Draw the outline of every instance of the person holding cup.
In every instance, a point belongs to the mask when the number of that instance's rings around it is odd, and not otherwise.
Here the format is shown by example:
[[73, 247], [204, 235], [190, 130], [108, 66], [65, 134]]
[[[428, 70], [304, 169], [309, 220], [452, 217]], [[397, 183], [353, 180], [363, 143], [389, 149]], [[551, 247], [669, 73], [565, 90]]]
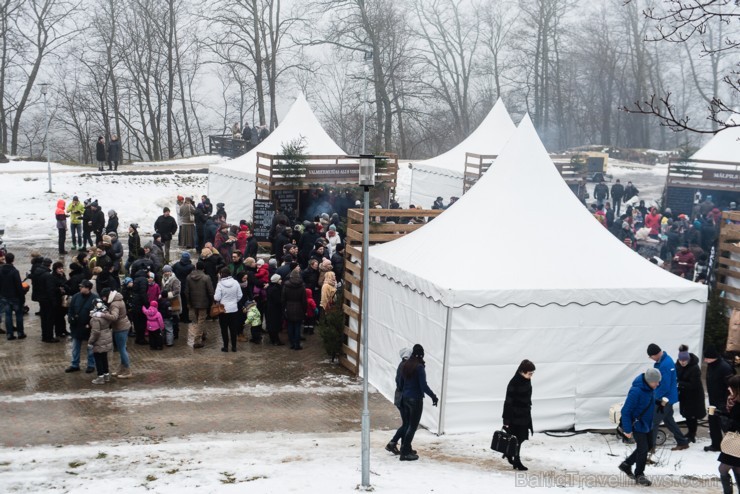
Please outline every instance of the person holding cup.
[[672, 451], [678, 451], [688, 449], [689, 445], [689, 440], [683, 434], [675, 421], [673, 414], [673, 406], [678, 400], [678, 392], [676, 366], [671, 357], [666, 353], [655, 343], [651, 343], [647, 349], [647, 353], [651, 360], [655, 361], [654, 368], [660, 371], [661, 375], [661, 381], [659, 386], [655, 389], [656, 405], [656, 409], [653, 417], [652, 440], [652, 445], [656, 444], [657, 433], [660, 423], [664, 423], [674, 436], [677, 443], [675, 447], [671, 448]]

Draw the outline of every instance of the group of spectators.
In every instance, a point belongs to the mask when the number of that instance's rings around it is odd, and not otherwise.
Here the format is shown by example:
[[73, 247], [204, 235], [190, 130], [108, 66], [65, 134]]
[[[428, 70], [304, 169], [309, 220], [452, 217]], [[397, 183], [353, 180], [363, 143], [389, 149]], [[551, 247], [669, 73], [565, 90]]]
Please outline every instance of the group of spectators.
[[[286, 214], [278, 213], [271, 230], [271, 253], [262, 252], [248, 222], [228, 223], [224, 204], [217, 204], [215, 215], [209, 199], [204, 195], [196, 206], [192, 197], [177, 196], [174, 216], [168, 206], [154, 222], [151, 240], [143, 242], [137, 222], [128, 224], [127, 250], [118, 238], [118, 214], [110, 210], [107, 221], [97, 200], [89, 199], [81, 203], [76, 195], [69, 206], [60, 198], [55, 211], [61, 256], [66, 255], [67, 229], [72, 230], [72, 248], [77, 250], [69, 266], [32, 252], [30, 269], [31, 299], [39, 304], [42, 343], [58, 343], [68, 337], [72, 340], [72, 358], [67, 373], [81, 371], [80, 356], [84, 342], [88, 342], [86, 372], [99, 372], [95, 384], [109, 383], [112, 377], [127, 378], [132, 375], [126, 345], [127, 337], [133, 337], [135, 344], [148, 345], [155, 351], [174, 344], [179, 338], [181, 324], [188, 324], [188, 345], [195, 349], [203, 349], [207, 334], [206, 319], [218, 319], [222, 338], [222, 351], [236, 351], [238, 342], [262, 343], [263, 333], [267, 334], [272, 345], [282, 347], [281, 331], [287, 330], [290, 348], [301, 350], [307, 335], [313, 334], [317, 319], [335, 304], [344, 269], [343, 231], [337, 214], [316, 216], [315, 220], [292, 225]], [[1, 310], [5, 313], [8, 340], [24, 339], [23, 310], [26, 289], [14, 264], [15, 256], [8, 252], [5, 266], [0, 268]], [[112, 373], [102, 355], [112, 351], [114, 341], [121, 357], [120, 369]], [[177, 237], [180, 252], [178, 261], [171, 262], [172, 242]], [[222, 313], [209, 317], [215, 303], [223, 305]]]

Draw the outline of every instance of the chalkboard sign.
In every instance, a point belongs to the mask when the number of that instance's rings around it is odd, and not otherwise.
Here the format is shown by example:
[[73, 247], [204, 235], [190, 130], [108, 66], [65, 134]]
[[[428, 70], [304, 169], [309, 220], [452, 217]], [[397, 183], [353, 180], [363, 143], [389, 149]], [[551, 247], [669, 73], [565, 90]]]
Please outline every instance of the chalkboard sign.
[[253, 206], [253, 232], [258, 242], [268, 240], [269, 234], [275, 214], [274, 205], [273, 201], [261, 199], [255, 199]]
[[298, 205], [298, 190], [276, 190], [271, 193], [273, 193], [273, 198], [276, 207], [283, 211], [289, 210], [297, 213]]

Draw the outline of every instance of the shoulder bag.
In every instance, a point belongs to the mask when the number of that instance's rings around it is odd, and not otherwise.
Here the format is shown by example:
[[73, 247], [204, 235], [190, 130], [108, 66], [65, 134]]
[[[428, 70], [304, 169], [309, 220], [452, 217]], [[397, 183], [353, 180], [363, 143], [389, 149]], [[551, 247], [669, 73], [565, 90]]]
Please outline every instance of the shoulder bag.
[[209, 314], [211, 318], [215, 318], [224, 313], [225, 313], [225, 309], [224, 305], [218, 302], [214, 302], [211, 307], [209, 313]]

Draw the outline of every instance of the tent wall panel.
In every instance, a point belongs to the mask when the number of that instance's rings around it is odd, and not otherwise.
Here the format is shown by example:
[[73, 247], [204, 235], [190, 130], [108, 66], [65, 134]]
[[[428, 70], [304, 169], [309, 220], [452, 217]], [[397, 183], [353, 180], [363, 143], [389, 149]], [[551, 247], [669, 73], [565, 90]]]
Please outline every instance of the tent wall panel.
[[443, 197], [445, 203], [449, 203], [449, 198], [453, 196], [460, 197], [463, 195], [463, 174], [455, 171], [417, 165], [412, 170], [410, 187], [411, 191], [410, 204], [426, 209], [430, 209], [438, 196]]
[[[409, 290], [397, 292], [393, 289], [395, 284], [387, 279], [369, 272], [369, 305], [368, 352], [369, 382], [388, 399], [392, 401], [395, 390], [395, 380], [396, 370], [400, 361], [399, 350], [405, 347], [411, 348], [414, 344], [419, 343], [424, 347], [428, 385], [436, 394], [441, 395], [444, 354], [444, 339], [447, 308]], [[432, 430], [437, 431], [439, 408], [425, 406], [421, 423]]]
[[255, 175], [248, 173], [215, 166], [210, 166], [208, 177], [208, 196], [214, 206], [219, 202], [225, 202], [229, 221], [237, 222], [242, 219], [252, 220], [253, 201], [255, 197]]
[[[534, 382], [534, 423], [538, 430], [550, 429], [609, 427], [607, 408], [625, 396], [634, 377], [652, 364], [644, 351], [650, 342], [659, 343], [674, 359], [680, 343], [685, 343], [694, 349], [700, 348], [703, 314], [701, 302], [686, 304], [610, 305], [525, 307], [461, 307], [452, 311], [448, 379], [444, 423], [446, 432], [488, 430], [490, 423], [476, 422], [473, 417], [484, 417], [493, 402], [503, 400], [507, 383], [521, 360], [527, 358], [535, 362], [537, 369]], [[566, 399], [569, 405], [556, 411], [540, 401]], [[603, 409], [581, 403], [592, 398], [610, 404]], [[466, 409], [469, 416], [458, 416], [455, 410]], [[476, 326], [472, 331], [466, 325]]]

